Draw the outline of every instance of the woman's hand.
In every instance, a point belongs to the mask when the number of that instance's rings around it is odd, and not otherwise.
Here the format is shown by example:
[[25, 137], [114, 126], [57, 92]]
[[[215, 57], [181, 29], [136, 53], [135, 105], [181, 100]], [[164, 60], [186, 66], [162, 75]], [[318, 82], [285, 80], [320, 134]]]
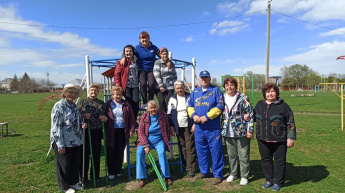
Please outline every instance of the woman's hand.
[[146, 155], [149, 153], [150, 149], [149, 147], [145, 147], [144, 150]]
[[88, 125], [87, 127], [87, 123], [82, 123], [82, 127], [83, 129], [87, 129]]
[[90, 113], [85, 113], [84, 116], [85, 119], [90, 119], [91, 115]]
[[250, 122], [250, 117], [248, 113], [246, 114], [244, 114], [244, 120], [248, 122], [249, 120]]
[[134, 135], [134, 132], [130, 132], [130, 137]]
[[65, 154], [65, 148], [61, 148], [63, 149], [58, 149], [58, 153], [63, 154]]
[[165, 91], [164, 87], [160, 87], [160, 92], [165, 92]]
[[170, 135], [172, 136], [176, 136], [176, 134], [175, 130], [173, 126], [170, 126]]
[[252, 133], [248, 133], [247, 131], [247, 138], [249, 139], [253, 138], [253, 134]]
[[122, 67], [123, 65], [124, 67], [125, 63], [126, 60], [124, 56], [122, 59], [121, 57], [120, 63]]
[[290, 139], [287, 139], [287, 147], [290, 148], [294, 146], [294, 140]]
[[106, 122], [108, 120], [106, 116], [102, 115], [98, 118], [103, 122]]

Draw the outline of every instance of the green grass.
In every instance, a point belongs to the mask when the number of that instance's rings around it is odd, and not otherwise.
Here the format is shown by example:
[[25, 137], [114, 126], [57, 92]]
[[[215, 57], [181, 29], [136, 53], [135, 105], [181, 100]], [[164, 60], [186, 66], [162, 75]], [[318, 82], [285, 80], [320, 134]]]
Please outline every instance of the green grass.
[[[344, 147], [345, 133], [341, 131], [340, 114], [340, 98], [333, 93], [329, 92], [316, 93], [316, 97], [299, 97], [291, 98], [290, 95], [297, 92], [285, 91], [280, 95], [290, 106], [295, 114], [297, 133], [297, 140], [294, 147], [288, 150], [286, 183], [281, 192], [342, 192], [344, 188], [345, 174]], [[10, 94], [0, 95], [0, 122], [9, 121], [9, 127], [16, 130], [17, 135], [10, 135], [0, 140], [0, 192], [60, 192], [57, 183], [53, 151], [49, 155], [47, 161], [45, 157], [49, 148], [50, 118], [51, 109], [54, 105], [54, 101], [47, 102], [42, 110], [37, 111], [37, 107], [43, 99], [52, 94], [44, 93], [42, 94]], [[272, 190], [264, 190], [260, 187], [265, 181], [262, 171], [256, 139], [251, 142], [251, 170], [249, 184], [244, 187], [239, 186], [239, 179], [233, 183], [224, 182], [217, 186], [211, 185], [211, 179], [197, 181], [189, 179], [185, 173], [181, 173], [178, 165], [171, 165], [170, 169], [174, 184], [168, 188], [170, 192], [266, 192]], [[143, 189], [125, 190], [131, 185], [135, 185], [135, 182], [127, 183], [127, 164], [123, 165], [123, 176], [105, 185], [104, 158], [102, 156], [101, 167], [101, 181], [96, 189], [89, 183], [86, 190], [81, 192], [163, 192], [152, 168], [148, 168], [149, 183]], [[263, 97], [260, 92], [254, 93], [255, 100], [254, 104]], [[135, 164], [135, 147], [131, 151], [131, 164]], [[224, 174], [228, 174], [229, 168], [226, 154], [225, 157], [226, 163]], [[135, 180], [135, 169], [132, 169], [131, 178]], [[178, 159], [175, 146], [174, 160]]]

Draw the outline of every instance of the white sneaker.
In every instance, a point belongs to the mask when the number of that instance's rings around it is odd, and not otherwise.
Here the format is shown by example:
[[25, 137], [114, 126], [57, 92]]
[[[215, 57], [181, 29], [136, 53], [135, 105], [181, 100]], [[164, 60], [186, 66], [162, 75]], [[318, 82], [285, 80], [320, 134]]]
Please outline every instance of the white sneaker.
[[114, 180], [115, 179], [115, 175], [109, 175], [109, 180]]
[[71, 188], [69, 188], [69, 189], [64, 192], [66, 193], [75, 193], [75, 190]]
[[232, 182], [237, 179], [237, 177], [233, 175], [229, 175], [229, 176], [226, 181], [228, 182]]
[[83, 189], [82, 186], [81, 186], [77, 184], [73, 185], [70, 185], [71, 188], [78, 191], [78, 190], [82, 190]]
[[245, 186], [248, 184], [248, 179], [246, 178], [241, 178], [240, 185]]

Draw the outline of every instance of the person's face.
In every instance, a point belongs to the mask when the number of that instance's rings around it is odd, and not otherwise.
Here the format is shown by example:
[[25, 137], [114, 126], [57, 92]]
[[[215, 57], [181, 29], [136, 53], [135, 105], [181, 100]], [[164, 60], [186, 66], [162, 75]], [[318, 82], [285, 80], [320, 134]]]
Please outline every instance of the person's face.
[[66, 99], [69, 103], [73, 102], [77, 97], [78, 93], [79, 93], [77, 89], [71, 88], [70, 88], [66, 90], [64, 94], [64, 95]]
[[132, 59], [133, 57], [133, 52], [131, 48], [125, 48], [125, 57], [128, 59]]
[[211, 78], [212, 77], [200, 77], [199, 79], [200, 83], [203, 88], [208, 88], [210, 84]]
[[275, 102], [276, 100], [276, 91], [272, 88], [268, 90], [267, 89], [266, 96], [266, 100], [271, 102]]
[[225, 85], [225, 89], [228, 95], [233, 96], [234, 96], [236, 92], [236, 88], [235, 84], [231, 83], [228, 81]]
[[113, 100], [117, 103], [120, 103], [122, 98], [122, 92], [118, 91], [115, 91], [112, 95]]
[[161, 54], [161, 58], [163, 61], [167, 61], [168, 59], [168, 52], [165, 52], [165, 51]]
[[154, 116], [157, 114], [158, 110], [156, 106], [157, 105], [151, 104], [147, 107], [149, 108], [147, 109], [149, 113], [153, 115]]
[[140, 43], [141, 43], [143, 47], [147, 48], [149, 45], [150, 38], [147, 36], [140, 36]]
[[178, 84], [176, 85], [175, 86], [175, 91], [178, 96], [184, 96], [184, 86], [182, 84]]
[[97, 88], [93, 87], [91, 87], [88, 92], [89, 93], [89, 97], [93, 99], [96, 99], [99, 93], [99, 90]]

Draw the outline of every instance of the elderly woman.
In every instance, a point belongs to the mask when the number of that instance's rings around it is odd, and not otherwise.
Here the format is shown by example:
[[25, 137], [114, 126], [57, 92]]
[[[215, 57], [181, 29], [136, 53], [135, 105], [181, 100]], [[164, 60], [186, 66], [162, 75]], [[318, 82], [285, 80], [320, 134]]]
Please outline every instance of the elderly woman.
[[176, 93], [170, 99], [167, 108], [168, 108], [167, 113], [172, 121], [176, 131], [172, 131], [172, 133], [177, 132], [178, 143], [181, 148], [182, 152], [182, 157], [183, 157], [182, 161], [188, 172], [189, 177], [194, 177], [195, 173], [196, 158], [196, 154], [194, 134], [194, 130], [195, 126], [192, 119], [188, 117], [187, 107], [190, 94], [185, 92], [184, 82], [178, 79], [174, 84], [175, 89]]
[[170, 98], [174, 93], [174, 84], [177, 79], [177, 73], [176, 75], [175, 65], [169, 60], [168, 56], [168, 52], [167, 48], [163, 47], [160, 50], [159, 54], [161, 58], [155, 61], [153, 72], [156, 82], [157, 82], [156, 91], [157, 98], [159, 102], [160, 110], [167, 112], [167, 105]]
[[133, 108], [135, 119], [136, 119], [138, 114], [139, 108], [139, 67], [137, 63], [134, 59], [134, 47], [130, 45], [126, 45], [123, 50], [123, 54], [125, 57], [125, 61], [123, 65], [121, 65], [121, 60], [118, 60], [116, 66], [115, 70], [114, 77], [115, 86], [119, 86], [123, 89], [125, 97], [126, 100], [130, 103], [132, 108]]
[[121, 176], [121, 172], [123, 159], [124, 155], [124, 150], [129, 139], [134, 133], [135, 129], [135, 118], [130, 103], [125, 100], [122, 100], [122, 96], [123, 91], [121, 87], [116, 86], [112, 88], [112, 99], [106, 102], [107, 115], [109, 118], [106, 129], [106, 143], [108, 151], [107, 152], [108, 157], [107, 162], [108, 169], [109, 175], [109, 179], [113, 180], [117, 176]]
[[[222, 135], [226, 143], [230, 166], [230, 174], [228, 178], [227, 177], [227, 182], [233, 182], [237, 177], [237, 172], [238, 164], [240, 167], [240, 172], [241, 178], [240, 185], [244, 186], [248, 184], [248, 179], [250, 168], [250, 140], [253, 135], [253, 110], [251, 105], [247, 96], [237, 91], [238, 85], [237, 80], [231, 77], [227, 77], [223, 82], [223, 86], [226, 91], [224, 94], [225, 107], [223, 113], [223, 122]], [[245, 115], [249, 116], [249, 121], [244, 120]]]
[[137, 145], [137, 150], [136, 173], [136, 178], [140, 180], [139, 187], [143, 187], [147, 182], [147, 175], [145, 167], [145, 154], [148, 154], [150, 150], [154, 148], [157, 152], [161, 171], [162, 171], [162, 178], [165, 178], [166, 185], [172, 185], [172, 182], [170, 178], [170, 173], [169, 164], [166, 155], [165, 151], [170, 151], [169, 136], [169, 127], [168, 118], [166, 113], [158, 110], [159, 106], [154, 100], [149, 100], [147, 110], [142, 116], [140, 121], [138, 134]]
[[82, 124], [81, 116], [77, 106], [74, 102], [74, 100], [82, 95], [82, 91], [81, 87], [73, 84], [66, 84], [62, 92], [63, 98], [54, 105], [51, 115], [51, 124], [50, 141], [55, 153], [55, 159], [57, 176], [60, 189], [65, 192], [72, 193], [76, 190], [80, 190], [83, 188], [77, 184], [79, 181], [79, 175], [82, 162], [82, 155], [83, 135], [82, 128], [87, 128], [86, 122]]
[[264, 99], [258, 102], [255, 107], [254, 110], [256, 122], [256, 136], [258, 143], [263, 171], [267, 182], [262, 187], [266, 189], [272, 186], [272, 191], [279, 191], [284, 182], [285, 177], [286, 161], [287, 147], [293, 147], [296, 139], [296, 131], [293, 113], [289, 106], [285, 103], [283, 99], [279, 98], [279, 88], [274, 84], [268, 83], [263, 87], [262, 92]]
[[[93, 156], [95, 171], [95, 179], [98, 180], [100, 173], [100, 161], [101, 151], [102, 143], [101, 145], [102, 137], [102, 122], [106, 122], [107, 120], [106, 114], [105, 103], [101, 100], [97, 98], [99, 93], [99, 88], [97, 84], [93, 84], [89, 87], [88, 94], [90, 95], [79, 103], [79, 107], [82, 117], [87, 122], [90, 124], [90, 135], [88, 130], [86, 130], [85, 135], [85, 150], [84, 157], [85, 163], [83, 180], [86, 181], [88, 180], [88, 170], [92, 171], [89, 163], [90, 157], [90, 146], [89, 137], [86, 136], [91, 135], [91, 141]], [[93, 174], [94, 173], [90, 172], [90, 179], [93, 179]]]

